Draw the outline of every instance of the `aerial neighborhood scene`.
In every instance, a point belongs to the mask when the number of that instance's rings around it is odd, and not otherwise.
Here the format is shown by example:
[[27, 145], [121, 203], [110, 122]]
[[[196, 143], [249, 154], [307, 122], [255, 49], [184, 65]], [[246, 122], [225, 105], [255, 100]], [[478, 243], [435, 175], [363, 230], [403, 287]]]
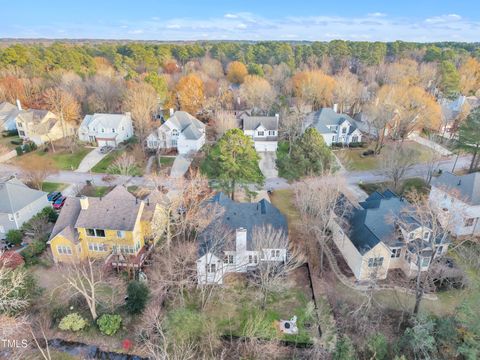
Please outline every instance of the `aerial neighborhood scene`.
[[21, 0], [2, 4], [0, 34], [0, 359], [31, 360], [109, 359], [113, 360], [280, 359], [372, 360], [480, 360], [480, 5], [474, 2], [422, 1], [385, 2], [348, 0], [344, 3], [263, 1], [259, 2], [193, 1], [167, 3], [142, 0], [71, 3]]

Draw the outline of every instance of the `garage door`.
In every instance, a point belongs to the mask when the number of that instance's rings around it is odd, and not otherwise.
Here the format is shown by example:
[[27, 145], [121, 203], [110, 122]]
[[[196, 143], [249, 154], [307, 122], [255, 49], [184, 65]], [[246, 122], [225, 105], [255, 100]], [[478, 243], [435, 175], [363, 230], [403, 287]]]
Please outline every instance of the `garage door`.
[[108, 146], [115, 146], [115, 145], [114, 141], [110, 140], [98, 140], [98, 145], [99, 147]]

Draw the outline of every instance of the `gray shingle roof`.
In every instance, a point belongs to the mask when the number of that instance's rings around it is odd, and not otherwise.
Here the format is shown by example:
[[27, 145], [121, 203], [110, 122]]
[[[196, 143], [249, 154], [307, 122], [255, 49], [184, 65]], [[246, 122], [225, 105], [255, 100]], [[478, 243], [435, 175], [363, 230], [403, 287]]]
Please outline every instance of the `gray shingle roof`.
[[[353, 244], [361, 254], [364, 254], [381, 242], [389, 246], [403, 246], [403, 240], [399, 236], [394, 221], [409, 204], [409, 203], [388, 190], [383, 193], [375, 192], [367, 198], [364, 202], [360, 203], [362, 209], [353, 209], [348, 220], [350, 225], [349, 232], [349, 237]], [[418, 225], [412, 217], [406, 220]]]
[[19, 113], [19, 112], [18, 108], [14, 105], [8, 102], [3, 102], [1, 103], [0, 104], [0, 126], [4, 124], [7, 120], [14, 119]]
[[[247, 250], [253, 250], [252, 234], [254, 228], [270, 225], [275, 229], [282, 230], [287, 236], [288, 228], [286, 218], [279, 210], [266, 200], [262, 200], [255, 203], [247, 203], [235, 202], [223, 193], [218, 193], [211, 199], [211, 203], [216, 204], [222, 208], [223, 212], [220, 218], [208, 226], [204, 233], [200, 235], [199, 256], [202, 256], [209, 251], [212, 251], [212, 246], [208, 234], [214, 229], [224, 226], [231, 231], [233, 238], [237, 228], [245, 228], [247, 231]], [[234, 250], [234, 241], [230, 241], [232, 237], [225, 239], [224, 246], [216, 247], [215, 253], [226, 250]]]
[[473, 173], [460, 176], [454, 174], [450, 172], [443, 172], [440, 176], [432, 179], [432, 186], [442, 189], [447, 190], [458, 197], [461, 200], [473, 205], [480, 205], [480, 173]]
[[134, 196], [123, 186], [117, 186], [103, 198], [88, 198], [89, 205], [87, 210], [81, 210], [75, 224], [75, 228], [86, 228], [103, 229], [133, 231], [141, 203], [142, 202], [136, 200]]
[[43, 197], [46, 197], [47, 193], [39, 190], [32, 189], [28, 187], [20, 181], [16, 179], [11, 179], [11, 180], [0, 182], [0, 213], [14, 213], [35, 201]]
[[190, 140], [198, 140], [203, 135], [201, 130], [205, 129], [205, 124], [188, 113], [184, 111], [176, 111], [173, 116], [168, 119], [162, 126], [167, 126], [165, 127], [171, 128], [171, 124], [176, 128], [180, 129], [180, 132], [183, 133], [186, 138]]
[[91, 125], [97, 128], [103, 127], [106, 128], [117, 128], [121, 124], [124, 119], [129, 119], [131, 115], [127, 114], [117, 114], [99, 113], [95, 113], [92, 115], [86, 115], [83, 120], [81, 126], [87, 126]]
[[304, 120], [304, 129], [305, 129], [311, 126], [317, 129], [318, 132], [322, 134], [335, 133], [327, 127], [329, 126], [336, 125], [338, 126], [346, 120], [351, 123], [350, 133], [356, 129], [356, 123], [351, 117], [346, 114], [336, 113], [333, 109], [329, 108], [323, 108], [315, 112], [310, 113]]
[[243, 121], [243, 130], [255, 130], [261, 125], [268, 130], [278, 130], [278, 121], [277, 117], [273, 116], [249, 116], [245, 114], [240, 117]]
[[80, 203], [80, 199], [75, 197], [67, 197], [64, 205], [57, 220], [50, 236], [50, 240], [59, 234], [63, 235], [66, 238], [74, 242], [74, 243], [78, 242], [78, 234], [74, 227], [79, 214], [81, 209]]

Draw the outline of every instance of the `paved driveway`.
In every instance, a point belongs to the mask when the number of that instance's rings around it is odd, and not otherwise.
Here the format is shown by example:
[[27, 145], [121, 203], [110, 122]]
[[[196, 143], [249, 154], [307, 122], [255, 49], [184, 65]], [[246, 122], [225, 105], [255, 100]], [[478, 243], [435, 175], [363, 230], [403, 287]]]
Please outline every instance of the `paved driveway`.
[[92, 168], [106, 156], [108, 154], [104, 154], [100, 153], [100, 148], [95, 148], [89, 153], [85, 156], [79, 165], [78, 169], [74, 171], [84, 173], [88, 172]]
[[190, 158], [184, 155], [177, 155], [172, 165], [170, 176], [174, 178], [179, 178], [183, 176], [188, 170], [192, 161], [192, 158]]
[[277, 178], [278, 176], [278, 172], [276, 168], [276, 152], [259, 152], [260, 157], [259, 166], [261, 171], [267, 180], [268, 179], [273, 178]]

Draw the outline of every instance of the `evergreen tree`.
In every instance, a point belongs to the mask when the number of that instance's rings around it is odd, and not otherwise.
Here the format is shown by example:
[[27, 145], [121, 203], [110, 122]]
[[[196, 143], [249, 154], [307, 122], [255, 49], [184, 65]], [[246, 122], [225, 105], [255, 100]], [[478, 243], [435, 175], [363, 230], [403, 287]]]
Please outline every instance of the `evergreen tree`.
[[209, 150], [207, 155], [201, 166], [202, 172], [214, 181], [214, 185], [229, 194], [233, 200], [236, 186], [241, 186], [248, 191], [248, 185], [253, 184], [262, 185], [264, 180], [258, 164], [259, 156], [255, 150], [253, 140], [249, 137], [243, 134], [243, 131], [239, 129], [232, 129], [227, 131], [217, 143]]
[[477, 108], [469, 114], [465, 122], [461, 124], [459, 128], [458, 141], [457, 147], [472, 154], [472, 158], [469, 170], [471, 172], [478, 168], [480, 160], [479, 152], [480, 148], [480, 108]]

